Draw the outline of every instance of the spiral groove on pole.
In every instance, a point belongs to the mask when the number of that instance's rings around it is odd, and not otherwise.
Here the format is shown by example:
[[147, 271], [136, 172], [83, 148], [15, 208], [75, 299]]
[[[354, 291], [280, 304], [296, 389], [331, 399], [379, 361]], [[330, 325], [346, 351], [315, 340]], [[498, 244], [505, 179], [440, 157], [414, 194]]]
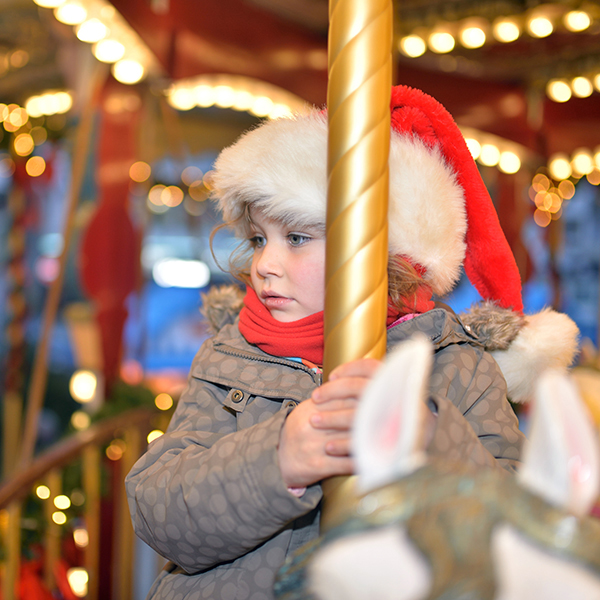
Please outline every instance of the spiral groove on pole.
[[327, 235], [324, 378], [339, 364], [362, 357], [382, 357], [385, 353], [385, 316], [387, 312], [387, 221], [388, 165], [390, 126], [391, 54], [393, 15], [391, 0], [330, 0], [328, 111], [329, 126]]
[[[392, 59], [393, 9], [391, 0], [330, 0], [328, 112], [329, 127], [328, 162], [328, 182], [325, 318], [324, 381], [335, 367], [345, 362], [365, 357], [383, 358], [386, 348], [386, 322], [388, 294], [387, 271], [388, 248], [387, 235], [387, 213], [389, 186], [388, 162], [390, 135], [390, 101], [392, 74]], [[321, 522], [324, 532], [328, 529], [339, 507], [352, 493], [352, 477], [334, 477], [323, 482], [324, 501]]]

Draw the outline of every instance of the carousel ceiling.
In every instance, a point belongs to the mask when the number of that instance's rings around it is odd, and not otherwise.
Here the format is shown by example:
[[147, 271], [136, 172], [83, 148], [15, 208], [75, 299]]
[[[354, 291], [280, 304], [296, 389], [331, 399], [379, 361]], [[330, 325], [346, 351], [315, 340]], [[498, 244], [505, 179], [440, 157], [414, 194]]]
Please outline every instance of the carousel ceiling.
[[[462, 126], [475, 128], [520, 143], [541, 157], [560, 151], [569, 154], [581, 147], [595, 149], [600, 143], [600, 75], [600, 44], [600, 4], [588, 1], [548, 3], [531, 0], [454, 0], [400, 0], [395, 3], [395, 54], [397, 58], [396, 82], [420, 87], [442, 101]], [[155, 86], [205, 75], [229, 74], [264, 81], [320, 105], [326, 98], [328, 0], [112, 0], [111, 4], [152, 54]], [[76, 39], [72, 28], [55, 20], [51, 9], [38, 7], [32, 0], [4, 0], [0, 5], [0, 102], [23, 102], [30, 95], [47, 89], [73, 85], [87, 64], [81, 50], [83, 43]], [[559, 103], [548, 98], [548, 83], [558, 79], [571, 98]], [[504, 36], [519, 34], [511, 41], [501, 41], [500, 24], [505, 23]], [[577, 12], [580, 20], [570, 24], [568, 14]], [[582, 14], [587, 15], [590, 24], [581, 24]], [[476, 36], [469, 40], [464, 31], [469, 30]], [[453, 48], [436, 46], [435, 39]]]

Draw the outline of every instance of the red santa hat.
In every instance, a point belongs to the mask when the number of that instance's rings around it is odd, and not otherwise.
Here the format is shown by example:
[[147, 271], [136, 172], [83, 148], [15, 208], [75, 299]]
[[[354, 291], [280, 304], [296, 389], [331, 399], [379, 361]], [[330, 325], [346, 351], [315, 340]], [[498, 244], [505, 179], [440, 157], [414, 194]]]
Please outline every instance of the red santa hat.
[[[402, 256], [423, 269], [423, 278], [439, 296], [449, 293], [459, 279], [461, 266], [484, 300], [490, 300], [502, 307], [522, 312], [520, 277], [514, 258], [499, 223], [493, 204], [463, 137], [452, 117], [440, 103], [421, 91], [403, 85], [392, 88], [391, 109], [391, 136], [389, 166], [390, 187], [389, 200], [389, 249], [391, 254]], [[327, 117], [323, 111], [315, 109], [308, 114], [266, 122], [242, 136], [236, 143], [222, 151], [215, 164], [212, 180], [213, 191], [225, 220], [229, 221], [241, 215], [246, 204], [260, 207], [268, 216], [299, 226], [325, 226], [327, 187]]]

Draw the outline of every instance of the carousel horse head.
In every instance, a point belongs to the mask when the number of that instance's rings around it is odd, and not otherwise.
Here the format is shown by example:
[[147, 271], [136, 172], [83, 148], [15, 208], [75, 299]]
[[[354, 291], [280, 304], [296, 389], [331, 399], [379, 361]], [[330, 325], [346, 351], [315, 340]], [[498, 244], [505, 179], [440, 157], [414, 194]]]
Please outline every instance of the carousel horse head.
[[600, 452], [595, 429], [572, 381], [564, 373], [546, 372], [537, 383], [527, 444], [523, 451], [523, 463], [517, 475], [491, 469], [478, 469], [426, 458], [426, 399], [432, 352], [428, 339], [410, 339], [391, 355], [364, 394], [357, 412], [353, 434], [353, 450], [357, 467], [354, 499], [339, 510], [331, 530], [299, 553], [281, 569], [275, 589], [278, 598], [285, 600], [525, 600], [600, 599], [600, 520], [589, 515], [600, 491]]

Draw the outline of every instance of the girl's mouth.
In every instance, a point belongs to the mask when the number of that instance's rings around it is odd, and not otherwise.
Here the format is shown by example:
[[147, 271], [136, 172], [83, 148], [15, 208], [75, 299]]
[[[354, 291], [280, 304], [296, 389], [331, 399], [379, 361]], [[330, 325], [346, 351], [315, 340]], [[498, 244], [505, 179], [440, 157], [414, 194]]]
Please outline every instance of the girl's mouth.
[[266, 292], [262, 292], [261, 296], [264, 305], [269, 309], [277, 309], [282, 307], [291, 301], [291, 299], [274, 293]]

